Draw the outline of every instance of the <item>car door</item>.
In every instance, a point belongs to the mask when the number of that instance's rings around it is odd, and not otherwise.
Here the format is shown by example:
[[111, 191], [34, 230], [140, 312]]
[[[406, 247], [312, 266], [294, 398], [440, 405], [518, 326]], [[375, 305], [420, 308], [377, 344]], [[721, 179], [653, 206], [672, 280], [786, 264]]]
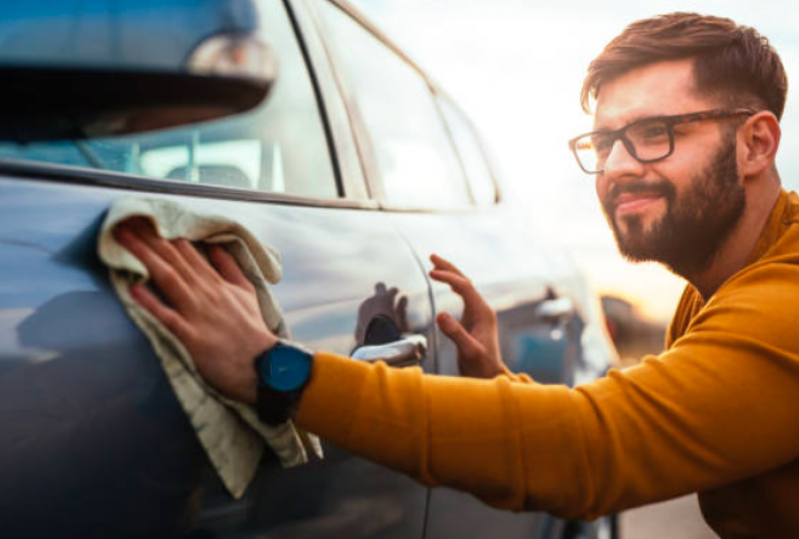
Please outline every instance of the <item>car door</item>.
[[[269, 100], [261, 108], [237, 118], [120, 139], [0, 144], [0, 153], [16, 161], [0, 161], [0, 439], [0, 528], [13, 537], [67, 536], [72, 537], [422, 537], [428, 490], [407, 478], [323, 443], [326, 459], [284, 471], [269, 454], [242, 499], [236, 501], [225, 491], [208, 462], [174, 396], [150, 346], [125, 315], [94, 252], [97, 230], [108, 207], [120, 198], [145, 196], [169, 199], [189, 209], [232, 217], [282, 254], [283, 280], [272, 288], [295, 340], [314, 348], [348, 355], [364, 345], [379, 345], [409, 337], [433, 338], [433, 312], [428, 285], [420, 262], [391, 221], [369, 200], [342, 103], [334, 88], [325, 86], [333, 79], [300, 6], [270, 0], [261, 3], [266, 39], [279, 55], [281, 74]], [[431, 347], [420, 366], [432, 372], [436, 350]]]
[[[570, 265], [543, 247], [539, 239], [519, 229], [519, 221], [502, 206], [488, 206], [463, 212], [425, 213], [422, 219], [410, 219], [405, 212], [391, 215], [414, 247], [420, 251], [438, 253], [453, 261], [470, 279], [496, 313], [502, 357], [510, 371], [526, 373], [542, 383], [572, 383], [581, 360], [583, 320], [576, 303], [563, 285], [573, 278]], [[431, 492], [426, 531], [429, 538], [443, 538], [456, 536], [516, 538], [520, 539], [561, 537], [562, 522], [548, 514], [528, 512], [518, 513], [493, 509], [471, 495], [442, 487]], [[439, 332], [437, 339], [438, 372], [449, 375], [458, 375], [457, 350], [453, 343]], [[433, 284], [435, 312], [447, 312], [458, 318], [461, 313], [462, 301], [445, 286]]]
[[[577, 304], [563, 285], [575, 279], [574, 267], [522, 228], [509, 208], [499, 203], [495, 183], [479, 142], [468, 120], [391, 42], [344, 2], [320, 0], [314, 2], [345, 91], [371, 181], [383, 207], [390, 210], [391, 220], [422, 260], [434, 252], [457, 264], [473, 281], [498, 315], [503, 356], [511, 370], [527, 372], [542, 382], [571, 383], [581, 354], [582, 319]], [[426, 537], [553, 537], [560, 527], [557, 521], [544, 513], [515, 514], [492, 509], [470, 495], [439, 487], [431, 492]], [[436, 333], [437, 373], [458, 375], [456, 348], [444, 335]], [[461, 300], [442, 284], [431, 284], [435, 309], [460, 316]]]

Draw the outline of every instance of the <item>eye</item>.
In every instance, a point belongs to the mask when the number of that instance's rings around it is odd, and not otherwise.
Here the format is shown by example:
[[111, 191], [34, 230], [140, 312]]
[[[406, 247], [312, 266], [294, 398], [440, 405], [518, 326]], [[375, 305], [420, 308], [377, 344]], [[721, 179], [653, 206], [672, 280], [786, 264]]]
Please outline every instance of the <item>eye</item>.
[[591, 143], [593, 147], [595, 152], [600, 155], [607, 154], [610, 150], [613, 144], [614, 138], [608, 135], [601, 134], [597, 133], [591, 137]]
[[668, 138], [669, 130], [668, 126], [666, 123], [659, 121], [651, 121], [649, 122], [643, 122], [632, 129], [628, 132], [629, 136], [639, 141], [644, 142], [659, 141]]
[[656, 125], [648, 126], [645, 132], [645, 137], [659, 137], [667, 135], [668, 131], [665, 125], [659, 124], [661, 125]]

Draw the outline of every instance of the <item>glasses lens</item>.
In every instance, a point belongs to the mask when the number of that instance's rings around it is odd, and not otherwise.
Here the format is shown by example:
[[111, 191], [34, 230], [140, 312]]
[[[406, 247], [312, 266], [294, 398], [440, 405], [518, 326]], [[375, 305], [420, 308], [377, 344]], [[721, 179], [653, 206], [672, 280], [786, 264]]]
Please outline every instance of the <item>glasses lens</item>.
[[646, 161], [656, 160], [664, 157], [670, 153], [671, 149], [671, 144], [670, 127], [668, 123], [656, 119], [636, 123], [630, 126], [626, 131], [626, 137], [632, 144], [635, 149], [636, 156], [639, 160]]
[[668, 156], [673, 149], [673, 138], [671, 124], [661, 119], [654, 118], [635, 122], [620, 131], [606, 132], [595, 132], [576, 139], [574, 143], [574, 152], [582, 168], [589, 173], [598, 173], [603, 171], [609, 154], [617, 140], [622, 139], [626, 148], [634, 158], [641, 162], [648, 162], [660, 160]]
[[576, 140], [574, 144], [574, 152], [582, 168], [587, 172], [591, 173], [600, 171], [600, 159], [598, 151], [603, 145], [601, 138], [594, 135], [586, 135]]

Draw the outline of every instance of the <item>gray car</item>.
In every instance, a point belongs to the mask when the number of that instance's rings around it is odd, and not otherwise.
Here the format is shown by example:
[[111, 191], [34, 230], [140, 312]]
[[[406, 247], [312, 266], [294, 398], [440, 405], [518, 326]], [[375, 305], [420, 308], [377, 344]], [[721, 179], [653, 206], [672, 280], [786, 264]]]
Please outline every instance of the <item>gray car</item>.
[[[463, 112], [396, 46], [344, 2], [325, 0], [43, 0], [0, 5], [0, 400], [0, 533], [5, 537], [413, 538], [480, 537], [527, 538], [611, 537], [613, 518], [591, 523], [568, 523], [543, 513], [514, 514], [491, 509], [468, 495], [444, 488], [429, 490], [402, 476], [324, 443], [326, 459], [285, 470], [268, 454], [242, 500], [232, 499], [213, 472], [149, 345], [117, 301], [96, 251], [97, 230], [109, 206], [123, 196], [167, 198], [190, 209], [233, 217], [281, 254], [284, 278], [272, 288], [295, 339], [313, 348], [349, 355], [361, 348], [427, 340], [427, 352], [416, 363], [429, 373], [458, 374], [455, 348], [434, 326], [436, 312], [460, 313], [460, 299], [426, 276], [428, 254], [439, 253], [462, 267], [497, 311], [504, 359], [511, 369], [527, 372], [541, 382], [575, 384], [602, 376], [614, 354], [598, 306], [571, 260], [524, 229], [506, 204], [476, 132]], [[388, 362], [408, 363], [392, 354], [385, 348]]]

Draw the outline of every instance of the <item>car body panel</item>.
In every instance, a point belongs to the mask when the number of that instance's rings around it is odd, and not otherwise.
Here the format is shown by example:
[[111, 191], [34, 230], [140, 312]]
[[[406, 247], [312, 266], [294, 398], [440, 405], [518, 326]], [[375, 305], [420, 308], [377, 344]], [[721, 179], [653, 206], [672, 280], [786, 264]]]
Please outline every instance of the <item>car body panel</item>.
[[[223, 537], [257, 526], [273, 529], [272, 537], [294, 537], [298, 525], [308, 537], [331, 537], [344, 532], [356, 538], [354, 522], [384, 537], [421, 536], [427, 490], [409, 479], [328, 446], [325, 463], [282, 473], [269, 458], [245, 499], [233, 502], [212, 474], [148, 344], [128, 318], [110, 288], [105, 270], [96, 258], [94, 241], [105, 210], [114, 200], [131, 194], [119, 190], [0, 178], [0, 321], [0, 385], [6, 388], [0, 407], [0, 430], [9, 442], [2, 450], [3, 499], [0, 505], [4, 529], [16, 529], [15, 524], [31, 525], [41, 509], [54, 516], [41, 524], [96, 536], [114, 535], [117, 528], [139, 533], [168, 530], [193, 518], [195, 527], [213, 529]], [[161, 195], [196, 211], [233, 215], [262, 241], [280, 251], [285, 278], [272, 288], [295, 339], [315, 348], [348, 355], [358, 344], [359, 316], [389, 315], [399, 297], [407, 297], [407, 331], [432, 338], [432, 313], [428, 285], [416, 258], [382, 212], [312, 208]], [[334, 503], [358, 513], [371, 498], [391, 508], [392, 519], [371, 511], [332, 523], [324, 521]], [[285, 511], [274, 511], [289, 502], [303, 518], [290, 522]], [[114, 517], [108, 528], [94, 520], [97, 513]], [[387, 301], [379, 292], [394, 287], [399, 291]], [[430, 370], [434, 362], [432, 349], [424, 364]], [[191, 510], [191, 504], [204, 499], [206, 503]], [[363, 263], [372, 259], [383, 262], [379, 265]], [[29, 503], [35, 493], [38, 506]], [[371, 301], [375, 308], [361, 309]]]
[[[580, 315], [576, 311], [563, 319], [551, 320], [538, 315], [540, 305], [558, 296], [571, 297], [570, 282], [573, 266], [559, 264], [557, 256], [532, 235], [506, 232], [515, 228], [516, 220], [510, 212], [496, 210], [442, 214], [413, 214], [394, 212], [390, 216], [418, 253], [436, 253], [456, 263], [475, 285], [497, 314], [503, 360], [513, 372], [524, 372], [544, 383], [573, 383], [573, 369], [579, 361], [581, 324]], [[494, 537], [500, 529], [503, 538], [550, 537], [556, 528], [554, 519], [545, 513], [514, 513], [491, 508], [471, 495], [446, 488], [436, 488], [431, 493], [427, 522], [427, 538], [466, 537]], [[439, 331], [437, 337], [438, 373], [458, 376], [457, 351], [453, 343]], [[436, 282], [433, 287], [436, 312], [446, 312], [460, 318], [462, 300], [445, 285]]]
[[[210, 185], [70, 166], [0, 159], [0, 395], [0, 501], [0, 528], [16, 537], [58, 536], [71, 537], [211, 537], [408, 538], [461, 536], [556, 537], [560, 522], [543, 513], [517, 514], [490, 509], [469, 495], [442, 488], [431, 491], [410, 479], [324, 443], [326, 459], [285, 471], [269, 452], [243, 498], [235, 501], [224, 489], [203, 452], [145, 337], [137, 330], [114, 295], [94, 243], [106, 210], [119, 198], [143, 196], [172, 200], [192, 210], [235, 218], [263, 242], [280, 251], [284, 278], [272, 288], [295, 340], [314, 349], [349, 355], [362, 344], [382, 344], [407, 335], [425, 336], [429, 345], [422, 367], [429, 373], [457, 375], [456, 348], [433, 324], [437, 312], [460, 313], [461, 300], [445, 286], [429, 279], [429, 254], [438, 253], [462, 267], [498, 314], [502, 352], [510, 369], [528, 372], [539, 381], [570, 384], [600, 375], [609, 350], [587, 305], [583, 279], [566, 258], [526, 231], [504, 204], [441, 211], [432, 200], [430, 207], [404, 211], [387, 200], [370, 151], [370, 135], [355, 112], [353, 91], [331, 51], [310, 0], [285, 1], [293, 33], [297, 31], [322, 120], [339, 198], [322, 199]], [[173, 26], [154, 22], [155, 44], [183, 28], [186, 33], [175, 49], [152, 61], [175, 67], [192, 36], [223, 27], [246, 28], [252, 2], [164, 0], [112, 11], [138, 30], [156, 15], [181, 11]], [[76, 4], [48, 2], [39, 12], [77, 10]], [[570, 302], [556, 317], [545, 307], [563, 299]], [[97, 32], [112, 32], [114, 27], [95, 19]], [[148, 62], [153, 55], [150, 43], [139, 52]], [[431, 94], [444, 95], [426, 78]], [[95, 0], [97, 10], [110, 4]]]

